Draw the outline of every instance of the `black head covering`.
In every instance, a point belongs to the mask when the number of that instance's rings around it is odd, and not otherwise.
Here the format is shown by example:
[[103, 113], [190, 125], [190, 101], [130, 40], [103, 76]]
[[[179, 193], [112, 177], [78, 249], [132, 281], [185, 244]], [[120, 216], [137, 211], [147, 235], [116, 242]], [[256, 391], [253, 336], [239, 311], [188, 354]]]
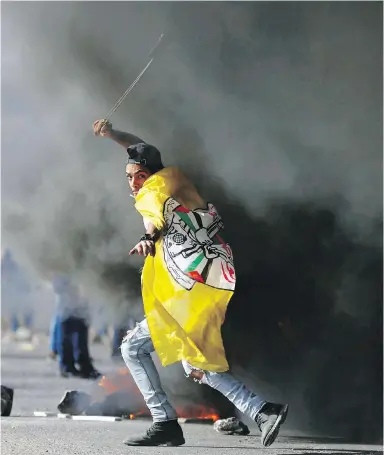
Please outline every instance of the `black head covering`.
[[129, 146], [127, 150], [128, 155], [127, 164], [139, 164], [147, 168], [151, 173], [155, 173], [159, 171], [164, 168], [161, 158], [161, 154], [157, 148], [149, 144], [143, 143], [140, 143]]

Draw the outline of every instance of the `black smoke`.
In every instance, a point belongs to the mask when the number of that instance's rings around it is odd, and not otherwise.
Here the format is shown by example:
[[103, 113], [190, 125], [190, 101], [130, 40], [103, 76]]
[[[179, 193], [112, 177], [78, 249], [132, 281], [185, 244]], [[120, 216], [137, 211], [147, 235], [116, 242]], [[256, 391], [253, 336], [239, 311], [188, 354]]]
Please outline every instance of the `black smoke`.
[[2, 193], [3, 239], [23, 254], [27, 262], [44, 274], [49, 270], [75, 270], [115, 307], [136, 303], [139, 293], [137, 263], [126, 255], [142, 229], [128, 199], [123, 176], [124, 151], [87, 133], [93, 120], [106, 114], [146, 62], [144, 57], [162, 32], [170, 41], [147, 74], [112, 119], [117, 129], [129, 130], [163, 150], [164, 161], [181, 166], [193, 178], [203, 195], [216, 204], [226, 224], [226, 237], [233, 246], [238, 279], [237, 292], [230, 305], [223, 331], [227, 352], [234, 370], [270, 399], [291, 402], [291, 423], [295, 428], [342, 436], [365, 442], [381, 440], [382, 423], [382, 5], [377, 2], [342, 2], [110, 3], [9, 3], [2, 6], [2, 100], [3, 140]]

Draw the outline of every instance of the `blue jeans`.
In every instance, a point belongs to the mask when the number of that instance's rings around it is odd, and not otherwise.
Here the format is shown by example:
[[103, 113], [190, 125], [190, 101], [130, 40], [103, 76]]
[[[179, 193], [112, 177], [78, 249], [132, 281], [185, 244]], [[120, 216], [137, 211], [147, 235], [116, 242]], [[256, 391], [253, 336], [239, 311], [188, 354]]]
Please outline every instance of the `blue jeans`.
[[50, 329], [50, 351], [59, 354], [60, 350], [62, 336], [61, 327], [61, 319], [59, 316], [55, 315], [52, 319]]
[[10, 320], [10, 324], [11, 330], [14, 334], [19, 328], [20, 324], [19, 325], [19, 320], [17, 316], [18, 315], [12, 314]]
[[31, 330], [33, 321], [33, 316], [32, 312], [28, 311], [22, 313], [21, 318], [15, 313], [12, 314], [10, 320], [10, 325], [11, 331], [15, 333], [19, 328], [20, 326], [20, 319], [22, 319], [22, 323], [23, 321], [25, 327]]
[[79, 366], [81, 372], [88, 372], [93, 370], [88, 349], [88, 327], [84, 319], [76, 317], [68, 317], [66, 318], [60, 318], [61, 325], [60, 323], [61, 342], [59, 346], [60, 368], [66, 371], [72, 371], [75, 367], [76, 362]]
[[[63, 338], [62, 321], [62, 317], [56, 314], [52, 319], [50, 329], [50, 351], [56, 353], [61, 358], [63, 354]], [[79, 354], [79, 339], [77, 333], [73, 333], [71, 341], [73, 348], [73, 355], [76, 362], [78, 362]]]
[[[177, 419], [178, 417], [175, 410], [169, 402], [161, 384], [158, 372], [152, 359], [151, 354], [154, 350], [146, 318], [132, 330], [128, 332], [121, 345], [121, 350], [123, 358], [135, 382], [142, 394], [153, 418], [154, 422], [158, 422]], [[248, 389], [244, 384], [237, 380], [230, 374], [226, 372], [222, 373], [203, 371], [193, 367], [188, 362], [184, 361], [182, 363], [188, 378], [193, 371], [197, 371], [201, 373], [200, 383], [205, 384], [219, 391], [225, 396], [243, 413], [254, 420], [256, 416], [266, 402]]]

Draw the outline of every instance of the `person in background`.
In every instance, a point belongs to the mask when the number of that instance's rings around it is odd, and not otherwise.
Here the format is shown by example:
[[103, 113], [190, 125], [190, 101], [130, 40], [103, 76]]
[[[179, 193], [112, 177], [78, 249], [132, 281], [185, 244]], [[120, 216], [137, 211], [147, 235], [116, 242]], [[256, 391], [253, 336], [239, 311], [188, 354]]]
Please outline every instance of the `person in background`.
[[59, 343], [58, 353], [59, 357], [59, 368], [61, 376], [66, 377], [76, 376], [88, 379], [98, 379], [101, 375], [94, 367], [89, 354], [88, 343], [88, 302], [80, 293], [79, 287], [73, 284], [68, 276], [58, 275], [53, 278], [53, 288], [56, 298], [56, 316], [60, 322], [60, 329], [56, 327], [60, 334], [58, 335]]
[[28, 281], [26, 274], [22, 268], [18, 263], [8, 248], [3, 251], [1, 263], [1, 297], [3, 313], [9, 317], [9, 324], [11, 332], [15, 334], [22, 325], [32, 333], [33, 314], [32, 299], [32, 289]]

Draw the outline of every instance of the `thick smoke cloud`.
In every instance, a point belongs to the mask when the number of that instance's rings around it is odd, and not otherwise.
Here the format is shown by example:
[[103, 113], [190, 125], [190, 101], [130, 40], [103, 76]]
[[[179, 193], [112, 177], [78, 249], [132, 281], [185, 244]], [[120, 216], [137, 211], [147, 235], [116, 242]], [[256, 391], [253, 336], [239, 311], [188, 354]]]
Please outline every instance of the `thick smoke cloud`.
[[134, 79], [161, 32], [170, 41], [152, 67], [112, 119], [116, 128], [132, 132], [159, 147], [166, 163], [180, 165], [194, 178], [204, 196], [216, 203], [226, 223], [227, 237], [234, 248], [239, 284], [224, 327], [226, 346], [235, 371], [273, 400], [289, 400], [292, 404], [291, 423], [298, 427], [365, 440], [380, 439], [382, 416], [382, 313], [382, 5], [374, 2], [261, 3], [2, 3], [2, 194], [3, 242], [15, 249], [23, 261], [44, 277], [52, 270], [75, 271], [87, 288], [112, 307], [138, 307], [138, 260], [127, 258], [127, 252], [142, 231], [141, 222], [133, 210], [124, 179], [124, 151], [114, 144], [93, 137], [89, 132], [92, 121], [105, 114]]

